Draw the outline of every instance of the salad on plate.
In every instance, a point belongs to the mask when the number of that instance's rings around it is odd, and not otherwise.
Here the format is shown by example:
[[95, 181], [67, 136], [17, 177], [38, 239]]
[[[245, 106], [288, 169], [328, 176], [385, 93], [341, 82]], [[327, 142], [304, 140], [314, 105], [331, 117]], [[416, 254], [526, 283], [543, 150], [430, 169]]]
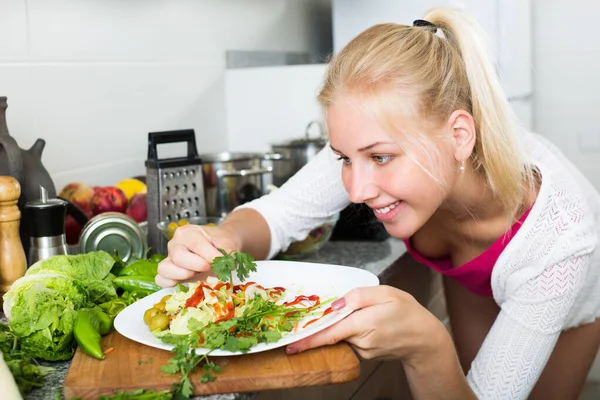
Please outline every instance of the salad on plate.
[[[286, 289], [282, 287], [264, 287], [252, 281], [235, 285], [231, 282], [225, 282], [216, 277], [208, 277], [207, 280], [189, 284], [189, 286], [179, 285], [173, 294], [167, 295], [144, 312], [144, 321], [155, 336], [164, 342], [176, 344], [181, 338], [196, 332], [199, 336], [198, 347], [226, 350], [233, 352], [244, 352], [259, 343], [269, 343], [276, 342], [288, 333], [308, 326], [332, 311], [331, 306], [322, 311], [324, 306], [335, 299], [329, 298], [323, 301], [316, 295], [287, 296]], [[305, 317], [312, 315], [316, 317], [306, 322]]]

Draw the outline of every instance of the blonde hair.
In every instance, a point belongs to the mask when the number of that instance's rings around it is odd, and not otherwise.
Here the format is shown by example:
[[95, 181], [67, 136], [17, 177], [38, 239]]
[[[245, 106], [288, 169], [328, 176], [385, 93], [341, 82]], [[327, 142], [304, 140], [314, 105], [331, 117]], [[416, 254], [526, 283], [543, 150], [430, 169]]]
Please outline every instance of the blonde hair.
[[[422, 124], [444, 122], [456, 110], [461, 109], [469, 112], [473, 117], [477, 134], [474, 150], [469, 160], [473, 169], [482, 175], [486, 183], [501, 202], [510, 219], [514, 220], [522, 209], [524, 199], [534, 182], [533, 168], [526, 163], [514, 116], [499, 82], [485, 42], [486, 34], [476, 21], [465, 12], [450, 8], [433, 8], [422, 17], [435, 26], [409, 26], [391, 23], [375, 25], [354, 38], [329, 64], [324, 85], [317, 97], [325, 112], [336, 99], [345, 95], [359, 95], [364, 106], [373, 112], [381, 126], [396, 136], [400, 135], [400, 130], [391, 119], [391, 114], [400, 114]], [[432, 157], [431, 138], [419, 132], [401, 137], [422, 154]], [[435, 27], [443, 36], [435, 35]]]

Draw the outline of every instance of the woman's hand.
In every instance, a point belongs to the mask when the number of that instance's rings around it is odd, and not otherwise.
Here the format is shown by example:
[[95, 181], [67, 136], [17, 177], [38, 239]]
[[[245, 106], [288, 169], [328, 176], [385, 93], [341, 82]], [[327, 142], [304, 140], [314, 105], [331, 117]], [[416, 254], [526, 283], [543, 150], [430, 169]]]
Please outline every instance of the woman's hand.
[[287, 347], [287, 353], [292, 354], [319, 346], [333, 344], [343, 340], [351, 344], [360, 356], [364, 359], [378, 358], [411, 360], [433, 355], [447, 333], [441, 322], [407, 293], [389, 286], [378, 286], [354, 289], [332, 304], [333, 309], [338, 311], [356, 310], [347, 317], [326, 329], [298, 342], [291, 344]]
[[181, 282], [192, 280], [203, 280], [211, 270], [211, 263], [214, 258], [223, 255], [217, 250], [217, 246], [227, 251], [238, 250], [239, 245], [234, 231], [223, 226], [213, 227], [209, 226], [186, 225], [176, 228], [174, 236], [168, 243], [168, 257], [158, 265], [158, 274], [155, 280], [157, 284], [163, 287], [171, 287]]

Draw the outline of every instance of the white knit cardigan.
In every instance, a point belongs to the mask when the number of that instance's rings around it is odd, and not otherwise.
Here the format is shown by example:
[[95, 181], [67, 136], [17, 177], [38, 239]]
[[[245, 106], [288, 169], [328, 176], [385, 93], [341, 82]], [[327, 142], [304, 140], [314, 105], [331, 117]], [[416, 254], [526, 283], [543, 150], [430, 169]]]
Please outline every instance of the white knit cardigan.
[[[491, 281], [494, 298], [501, 310], [473, 363], [467, 377], [471, 387], [479, 399], [526, 399], [533, 388], [554, 348], [561, 331], [592, 321], [600, 316], [600, 252], [597, 248], [600, 213], [600, 195], [574, 166], [551, 144], [539, 135], [524, 133], [528, 157], [541, 173], [542, 181], [537, 199], [522, 227], [509, 243], [495, 264]], [[272, 239], [269, 258], [294, 241], [303, 239], [309, 231], [349, 204], [349, 199], [341, 181], [341, 164], [328, 146], [284, 185], [270, 194], [240, 207], [250, 207], [261, 213], [269, 225]]]

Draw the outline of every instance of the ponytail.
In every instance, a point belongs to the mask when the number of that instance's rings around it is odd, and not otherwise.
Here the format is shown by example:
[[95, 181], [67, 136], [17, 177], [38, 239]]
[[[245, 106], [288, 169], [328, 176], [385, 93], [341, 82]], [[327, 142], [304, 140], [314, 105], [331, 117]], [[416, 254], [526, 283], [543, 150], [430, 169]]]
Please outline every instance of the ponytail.
[[490, 188], [503, 202], [505, 207], [514, 216], [520, 211], [525, 195], [532, 186], [534, 181], [531, 166], [526, 165], [524, 152], [517, 128], [516, 119], [498, 79], [487, 42], [487, 36], [479, 24], [468, 14], [460, 10], [448, 8], [434, 8], [425, 13], [424, 18], [440, 29], [449, 43], [457, 48], [462, 59], [470, 90], [471, 111], [478, 135], [475, 150], [472, 157], [472, 165], [476, 170], [480, 169], [484, 171]]

